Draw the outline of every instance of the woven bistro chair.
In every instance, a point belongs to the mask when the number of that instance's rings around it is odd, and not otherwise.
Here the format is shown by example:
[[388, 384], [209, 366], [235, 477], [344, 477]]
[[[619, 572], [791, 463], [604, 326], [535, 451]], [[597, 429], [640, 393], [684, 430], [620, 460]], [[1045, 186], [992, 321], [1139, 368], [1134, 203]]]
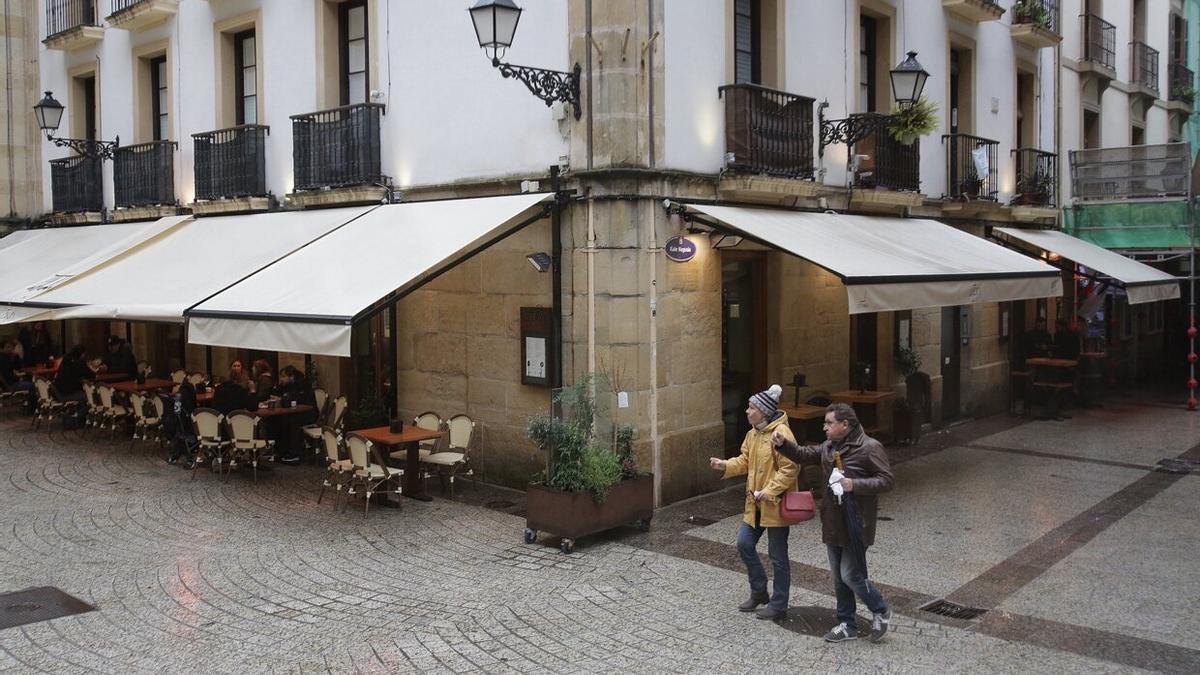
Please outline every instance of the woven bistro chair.
[[187, 376], [187, 372], [182, 368], [173, 371], [170, 375], [170, 378], [175, 385], [178, 385], [183, 383]]
[[230, 413], [227, 419], [231, 437], [230, 462], [230, 469], [235, 468], [237, 462], [248, 463], [252, 465], [254, 482], [257, 482], [257, 465], [264, 450], [269, 451], [274, 446], [274, 442], [263, 438], [261, 418], [246, 410], [235, 410]]
[[342, 494], [342, 488], [349, 483], [353, 476], [353, 460], [341, 458], [341, 445], [338, 440], [336, 432], [331, 427], [323, 427], [322, 432], [322, 445], [327, 465], [327, 473], [322, 482], [322, 487], [317, 502], [321, 502], [325, 489], [332, 486], [338, 494]]
[[89, 381], [84, 381], [81, 385], [85, 397], [86, 413], [85, 411], [84, 430], [94, 427], [98, 427], [103, 416], [104, 409], [101, 403], [94, 383]]
[[111, 436], [115, 436], [118, 422], [123, 422], [129, 418], [129, 410], [124, 406], [114, 402], [114, 390], [106, 384], [98, 384], [96, 390], [103, 408], [100, 428], [104, 428], [106, 423], [109, 427]]
[[377, 447], [366, 439], [354, 433], [346, 435], [346, 444], [349, 451], [352, 469], [352, 474], [348, 496], [354, 495], [360, 490], [365, 493], [364, 518], [369, 512], [370, 499], [377, 490], [390, 484], [394, 487], [393, 491], [398, 495], [402, 494], [402, 482], [403, 470], [388, 467], [380, 455]]
[[[453, 498], [453, 489], [455, 476], [469, 463], [469, 448], [473, 437], [476, 424], [470, 417], [464, 414], [460, 414], [452, 417], [446, 422], [449, 442], [446, 450], [433, 453], [421, 461], [438, 474], [443, 483], [443, 491], [449, 483], [448, 497]], [[465, 475], [472, 473], [469, 469]]]
[[219, 412], [210, 408], [196, 408], [191, 415], [198, 441], [197, 454], [192, 476], [194, 480], [196, 470], [203, 461], [209, 461], [215, 470], [220, 474], [223, 464], [229, 459], [229, 451], [233, 444], [224, 437], [225, 417]]
[[207, 379], [206, 375], [198, 371], [196, 372], [188, 373], [185, 379], [194, 386], [203, 384]]
[[[439, 431], [443, 429], [445, 423], [439, 414], [433, 411], [426, 411], [414, 417], [413, 422], [413, 426], [430, 431]], [[440, 450], [443, 444], [442, 439], [430, 439], [419, 442], [419, 450], [420, 460], [423, 461], [430, 455]]]
[[68, 414], [74, 414], [77, 404], [73, 401], [63, 401], [57, 396], [52, 383], [47, 379], [39, 377], [34, 379], [35, 389], [37, 393], [37, 405], [32, 423], [35, 429], [39, 429], [43, 420], [50, 421], [57, 417], [65, 424], [65, 420]]
[[318, 417], [315, 423], [304, 425], [301, 430], [306, 448], [313, 448], [315, 455], [319, 456], [323, 453], [322, 432], [323, 428], [327, 425], [330, 405], [328, 392], [322, 388], [313, 389]]
[[130, 445], [131, 450], [136, 441], [141, 440], [149, 440], [147, 428], [147, 420], [149, 419], [146, 414], [146, 407], [150, 404], [146, 396], [137, 392], [128, 394], [129, 408], [133, 425], [133, 432], [131, 436]]

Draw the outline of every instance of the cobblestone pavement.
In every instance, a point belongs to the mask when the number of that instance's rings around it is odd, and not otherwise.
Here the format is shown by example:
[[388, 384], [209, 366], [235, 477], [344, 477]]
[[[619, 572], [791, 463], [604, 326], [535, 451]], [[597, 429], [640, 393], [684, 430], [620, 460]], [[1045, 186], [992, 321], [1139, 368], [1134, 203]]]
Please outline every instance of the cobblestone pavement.
[[[1146, 520], [1117, 520], [1111, 532], [1063, 535], [1079, 546], [1060, 551], [1045, 541], [1106, 497], [1148, 473], [1144, 468], [1086, 464], [1088, 489], [1077, 492], [1050, 478], [1037, 489], [1065, 494], [1050, 515], [1040, 499], [1019, 515], [1034, 524], [973, 535], [990, 546], [953, 549], [962, 560], [938, 552], [939, 543], [913, 503], [935, 498], [933, 473], [963, 472], [986, 458], [1017, 459], [984, 467], [994, 479], [996, 472], [1044, 473], [1037, 440], [1065, 434], [1063, 426], [979, 422], [971, 439], [933, 437], [917, 449], [898, 450], [909, 492], [900, 494], [881, 539], [901, 543], [878, 547], [879, 578], [898, 609], [893, 632], [885, 643], [828, 645], [811, 634], [828, 629], [833, 601], [811, 532], [793, 532], [792, 612], [788, 621], [773, 624], [733, 610], [746, 594], [745, 577], [731, 545], [739, 499], [737, 489], [661, 510], [649, 534], [626, 530], [581, 542], [574, 554], [561, 555], [549, 540], [524, 546], [521, 495], [460, 482], [461, 500], [403, 501], [401, 509], [343, 510], [315, 501], [321, 473], [313, 467], [280, 467], [254, 484], [246, 474], [222, 480], [168, 466], [147, 446], [81, 438], [77, 432], [33, 432], [24, 417], [0, 417], [1, 592], [53, 585], [96, 606], [96, 611], [0, 630], [0, 670], [7, 672], [702, 672], [791, 672], [802, 669], [890, 672], [1127, 672], [1140, 667], [1194, 672], [1200, 665], [1195, 621], [1178, 614], [1197, 603], [1197, 581], [1180, 575], [1200, 543], [1194, 524], [1172, 543], [1155, 538], [1168, 560], [1155, 579], [1184, 586], [1139, 597], [1125, 581], [1120, 598], [1147, 597], [1153, 602], [1137, 611], [1157, 615], [1170, 636], [1137, 630], [1112, 616], [1098, 634], [1080, 634], [1078, 611], [1087, 613], [1114, 572], [1102, 570], [1103, 559], [1124, 561]], [[1194, 520], [1198, 476], [1182, 476], [1124, 510], [1147, 519]], [[917, 610], [918, 602], [950, 591], [987, 602], [993, 618], [974, 623], [940, 619]], [[971, 584], [1024, 554], [1046, 562], [1046, 574], [981, 593]], [[1196, 418], [1156, 439], [1155, 456], [1175, 456], [1197, 441]], [[1185, 419], [1179, 411], [1140, 408], [1148, 428]], [[1130, 658], [1113, 649], [1166, 649], [1165, 660]], [[1129, 450], [1103, 457], [1138, 467], [1149, 459]], [[1063, 585], [1081, 589], [1071, 604], [1054, 600]], [[1085, 465], [1076, 459], [1056, 458], [1054, 473]], [[498, 497], [511, 503], [505, 511], [478, 505]], [[962, 480], [961, 489], [983, 488], [987, 477]], [[1038, 629], [1078, 643], [1064, 648]], [[1067, 562], [1099, 576], [1078, 579]], [[1120, 613], [1120, 602], [1109, 598], [1106, 612]], [[687, 522], [692, 513], [716, 523]]]

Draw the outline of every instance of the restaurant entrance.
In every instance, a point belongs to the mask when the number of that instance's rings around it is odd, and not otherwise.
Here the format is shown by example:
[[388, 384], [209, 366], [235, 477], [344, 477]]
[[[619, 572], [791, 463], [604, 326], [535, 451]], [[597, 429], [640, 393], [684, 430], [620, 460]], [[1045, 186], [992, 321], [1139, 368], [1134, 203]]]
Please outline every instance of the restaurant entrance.
[[957, 306], [942, 308], [941, 354], [942, 398], [942, 411], [941, 415], [943, 422], [957, 418], [960, 414], [961, 324], [962, 308]]
[[725, 428], [725, 446], [727, 458], [736, 455], [749, 428], [745, 413], [748, 400], [752, 394], [765, 388], [766, 327], [764, 314], [765, 296], [765, 255], [761, 253], [724, 251], [722, 261], [722, 414]]

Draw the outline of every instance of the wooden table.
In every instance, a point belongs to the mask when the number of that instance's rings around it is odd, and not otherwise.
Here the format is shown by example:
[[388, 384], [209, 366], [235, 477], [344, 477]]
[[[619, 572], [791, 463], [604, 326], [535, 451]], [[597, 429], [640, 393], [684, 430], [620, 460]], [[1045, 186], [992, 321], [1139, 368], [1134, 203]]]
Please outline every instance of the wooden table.
[[58, 366], [36, 366], [19, 369], [16, 371], [33, 377], [54, 377], [58, 371]]
[[134, 378], [125, 373], [106, 373], [97, 373], [93, 379], [97, 382], [112, 383], [133, 380]]
[[115, 383], [111, 385], [113, 389], [127, 394], [154, 390], [159, 389], [170, 389], [174, 386], [174, 382], [168, 379], [154, 378], [147, 378], [144, 383], [139, 383], [135, 380], [129, 380]]
[[[300, 404], [293, 406], [280, 406], [273, 408], [260, 407], [252, 411], [253, 414], [261, 418], [266, 418], [284, 416], [309, 412], [315, 410], [315, 407], [307, 404]], [[201, 397], [198, 393], [197, 400]]]
[[847, 390], [830, 394], [831, 401], [835, 403], [847, 403], [857, 408], [858, 405], [868, 405], [873, 406], [873, 421], [869, 416], [865, 421], [860, 418], [864, 431], [871, 436], [882, 435], [881, 432], [887, 431], [890, 438], [891, 424], [880, 409], [880, 404], [895, 397], [895, 391], [855, 390]]
[[432, 497], [428, 496], [424, 491], [419, 455], [419, 441], [443, 438], [447, 432], [429, 430], [406, 424], [400, 434], [391, 433], [390, 427], [386, 426], [357, 430], [352, 432], [376, 444], [388, 447], [402, 446], [406, 451], [406, 460], [403, 479], [404, 483], [403, 491], [404, 495], [421, 501], [431, 501]]
[[[1047, 390], [1048, 394], [1048, 409], [1045, 414], [1048, 417], [1059, 417], [1060, 400], [1067, 391], [1074, 388], [1075, 370], [1078, 365], [1078, 360], [1043, 357], [1032, 357], [1026, 359], [1026, 365], [1032, 368], [1031, 375], [1032, 385], [1036, 388]], [[1055, 375], [1047, 376], [1046, 369], [1054, 369]]]
[[[803, 432], [801, 436], [797, 437], [798, 441], [805, 442], [818, 439], [814, 433], [810, 434], [812, 424], [806, 424], [817, 420], [823, 420], [826, 412], [826, 407], [805, 404], [793, 405], [781, 404], [778, 409], [785, 412], [790, 423], [794, 421], [799, 423], [799, 430]], [[793, 434], [798, 430], [793, 426]]]

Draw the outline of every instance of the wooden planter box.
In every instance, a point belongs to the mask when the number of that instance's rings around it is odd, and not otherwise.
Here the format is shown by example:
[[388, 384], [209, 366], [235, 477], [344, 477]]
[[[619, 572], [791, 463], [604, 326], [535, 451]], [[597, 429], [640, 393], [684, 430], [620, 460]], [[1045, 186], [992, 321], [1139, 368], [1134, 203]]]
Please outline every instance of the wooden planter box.
[[654, 511], [653, 476], [647, 475], [623, 481], [611, 488], [603, 502], [597, 502], [591, 493], [575, 493], [558, 491], [541, 485], [529, 485], [527, 492], [527, 525], [524, 535], [525, 543], [533, 543], [540, 531], [563, 538], [559, 548], [565, 553], [572, 552], [575, 539], [625, 525], [634, 525], [644, 531], [648, 528]]

